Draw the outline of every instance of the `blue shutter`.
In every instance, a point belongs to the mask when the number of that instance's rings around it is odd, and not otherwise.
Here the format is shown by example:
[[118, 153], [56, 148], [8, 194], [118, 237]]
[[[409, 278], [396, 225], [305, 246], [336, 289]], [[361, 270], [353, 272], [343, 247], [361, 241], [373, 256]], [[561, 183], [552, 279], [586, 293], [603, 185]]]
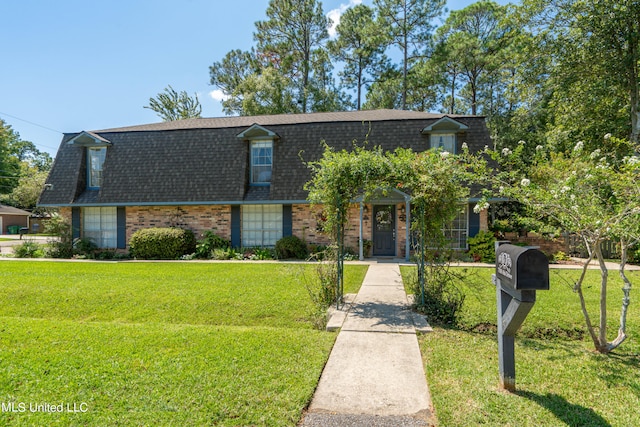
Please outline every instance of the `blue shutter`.
[[117, 249], [126, 249], [126, 212], [125, 207], [117, 207]]
[[79, 207], [72, 207], [72, 217], [71, 221], [72, 233], [72, 239], [76, 239], [80, 238], [81, 234], [81, 218], [80, 213], [81, 211]]
[[283, 212], [282, 210], [283, 216], [283, 237], [287, 237], [292, 235], [292, 205], [283, 205]]
[[231, 206], [231, 246], [235, 248], [241, 247], [241, 215], [240, 206]]
[[469, 215], [469, 224], [468, 237], [474, 237], [479, 233], [480, 229], [480, 214], [475, 213], [473, 209], [475, 205], [473, 203], [469, 205], [468, 209]]

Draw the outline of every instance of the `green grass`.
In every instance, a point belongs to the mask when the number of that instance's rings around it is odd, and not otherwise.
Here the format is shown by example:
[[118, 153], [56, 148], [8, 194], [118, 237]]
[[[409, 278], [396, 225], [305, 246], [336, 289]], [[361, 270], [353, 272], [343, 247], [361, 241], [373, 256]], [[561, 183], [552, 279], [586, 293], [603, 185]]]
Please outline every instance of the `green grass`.
[[[571, 284], [579, 275], [579, 271], [551, 270], [551, 290], [537, 292], [537, 301], [516, 338], [516, 394], [499, 390], [498, 354], [495, 328], [496, 316], [495, 288], [489, 280], [493, 269], [473, 269], [473, 284], [461, 285], [467, 295], [459, 329], [434, 328], [434, 333], [422, 335], [420, 341], [429, 385], [439, 425], [448, 427], [476, 425], [501, 426], [630, 426], [640, 425], [640, 416], [637, 409], [640, 405], [640, 313], [634, 306], [638, 303], [633, 293], [627, 326], [628, 340], [613, 354], [601, 355], [594, 352], [592, 343], [585, 329], [577, 295], [572, 292]], [[610, 338], [617, 332], [622, 294], [620, 281], [616, 272], [611, 272], [608, 297]], [[594, 316], [598, 314], [599, 271], [590, 271], [584, 287], [590, 309]], [[629, 274], [633, 283], [638, 283], [640, 274], [634, 272]]]
[[[308, 315], [313, 309], [301, 277], [312, 274], [311, 266], [246, 263], [86, 263], [4, 261], [0, 268], [0, 402], [26, 405], [26, 412], [0, 412], [0, 425], [234, 425], [294, 426], [310, 400], [336, 335], [313, 330]], [[30, 413], [29, 404], [86, 404], [84, 413]], [[346, 266], [345, 281], [356, 290], [366, 271], [366, 266]]]

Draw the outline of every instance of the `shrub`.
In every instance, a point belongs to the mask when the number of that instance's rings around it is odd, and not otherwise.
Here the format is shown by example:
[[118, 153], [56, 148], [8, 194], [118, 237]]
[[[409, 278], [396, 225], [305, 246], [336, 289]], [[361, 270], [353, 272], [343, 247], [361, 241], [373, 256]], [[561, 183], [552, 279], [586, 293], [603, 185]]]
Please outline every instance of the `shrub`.
[[552, 260], [553, 262], [568, 261], [572, 259], [564, 252], [562, 251], [557, 251], [556, 253], [552, 255]]
[[74, 240], [73, 247], [75, 255], [84, 257], [93, 259], [98, 249], [97, 245], [90, 239], [86, 238], [82, 238]]
[[469, 253], [473, 256], [474, 260], [486, 263], [495, 263], [495, 237], [492, 232], [480, 231], [477, 235], [468, 239], [469, 249]]
[[41, 245], [34, 241], [30, 240], [26, 240], [21, 244], [13, 247], [13, 253], [16, 258], [40, 258], [44, 256], [44, 252]]
[[54, 214], [49, 221], [46, 222], [44, 228], [45, 233], [55, 236], [53, 239], [49, 239], [48, 244], [45, 249], [46, 255], [51, 258], [71, 258], [73, 255], [73, 243], [71, 226], [63, 217], [58, 214]]
[[252, 260], [273, 260], [275, 257], [275, 253], [274, 249], [269, 248], [255, 247], [256, 248], [246, 249], [242, 250], [243, 259]]
[[305, 259], [308, 255], [308, 250], [306, 244], [302, 240], [295, 236], [286, 236], [277, 241], [275, 247], [276, 255], [278, 259], [289, 259], [287, 258]]
[[141, 259], [178, 259], [184, 255], [189, 254], [194, 252], [196, 248], [196, 242], [194, 233], [192, 231], [178, 228], [151, 228], [140, 230], [134, 233], [131, 238], [130, 243], [131, 255], [136, 258]]
[[431, 264], [426, 268], [425, 273], [424, 305], [422, 302], [421, 296], [421, 289], [418, 277], [417, 271], [413, 271], [409, 277], [409, 285], [415, 297], [414, 307], [417, 311], [426, 315], [430, 323], [442, 325], [455, 326], [458, 324], [458, 317], [464, 303], [465, 295], [455, 285], [455, 281], [462, 279], [450, 271], [446, 264]]
[[217, 235], [212, 231], [206, 231], [204, 234], [203, 239], [199, 240], [196, 245], [195, 258], [212, 258], [213, 256], [212, 252], [216, 249], [226, 249], [230, 247], [230, 242], [222, 238]]

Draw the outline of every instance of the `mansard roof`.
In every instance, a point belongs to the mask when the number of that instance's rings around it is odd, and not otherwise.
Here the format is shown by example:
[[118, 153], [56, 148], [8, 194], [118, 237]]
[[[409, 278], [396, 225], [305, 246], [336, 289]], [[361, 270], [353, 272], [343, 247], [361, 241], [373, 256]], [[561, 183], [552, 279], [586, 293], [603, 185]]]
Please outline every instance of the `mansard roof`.
[[[399, 147], [422, 151], [429, 149], [429, 136], [422, 131], [443, 119], [446, 115], [410, 111], [388, 110], [193, 119], [68, 134], [64, 135], [44, 191], [39, 200], [40, 206], [102, 206], [271, 203], [303, 203], [308, 197], [303, 185], [310, 179], [310, 172], [304, 162], [316, 160], [322, 156], [323, 142], [337, 149], [351, 149], [354, 143], [367, 143], [391, 151]], [[270, 186], [256, 189], [250, 185], [249, 160], [249, 139], [267, 137], [274, 139], [272, 177]], [[465, 142], [473, 152], [491, 144], [483, 116], [450, 116], [446, 117], [461, 125], [458, 130], [458, 146]], [[89, 136], [105, 141], [106, 151], [101, 189], [89, 190], [86, 184], [86, 146], [69, 141], [89, 141]]]

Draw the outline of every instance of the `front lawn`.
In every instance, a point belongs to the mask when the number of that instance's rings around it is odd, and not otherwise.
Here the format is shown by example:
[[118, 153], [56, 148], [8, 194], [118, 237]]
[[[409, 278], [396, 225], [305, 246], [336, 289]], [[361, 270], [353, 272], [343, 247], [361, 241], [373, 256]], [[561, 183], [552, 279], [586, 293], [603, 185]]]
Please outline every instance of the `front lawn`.
[[[1, 425], [234, 425], [294, 426], [312, 395], [336, 335], [314, 330], [309, 315], [313, 308], [301, 277], [312, 275], [312, 266], [242, 263], [90, 263], [5, 261], [0, 264], [0, 378]], [[357, 289], [366, 271], [366, 266], [347, 265], [345, 269], [346, 286]], [[45, 411], [62, 407], [63, 413]]]
[[[638, 295], [633, 293], [627, 327], [628, 339], [613, 355], [596, 354], [585, 328], [577, 296], [570, 287], [580, 274], [578, 270], [551, 270], [551, 290], [537, 292], [537, 302], [516, 338], [516, 393], [503, 392], [498, 388], [499, 379], [496, 328], [496, 307], [495, 288], [489, 279], [494, 269], [473, 269], [473, 284], [460, 286], [467, 295], [459, 329], [435, 327], [433, 333], [422, 335], [420, 341], [429, 385], [439, 425], [448, 427], [476, 425], [503, 426], [639, 426], [640, 388], [640, 313], [637, 309]], [[610, 272], [609, 299], [609, 337], [614, 336], [617, 331], [622, 294], [620, 281], [615, 272]], [[590, 271], [584, 286], [591, 312], [596, 316], [597, 312], [600, 271]], [[640, 280], [640, 274], [635, 272], [628, 274], [636, 285]], [[403, 268], [404, 275], [409, 268]]]

